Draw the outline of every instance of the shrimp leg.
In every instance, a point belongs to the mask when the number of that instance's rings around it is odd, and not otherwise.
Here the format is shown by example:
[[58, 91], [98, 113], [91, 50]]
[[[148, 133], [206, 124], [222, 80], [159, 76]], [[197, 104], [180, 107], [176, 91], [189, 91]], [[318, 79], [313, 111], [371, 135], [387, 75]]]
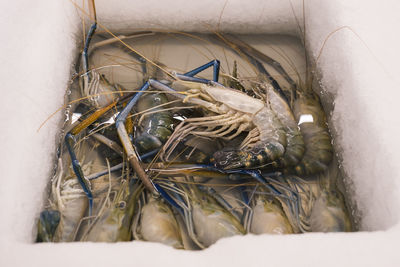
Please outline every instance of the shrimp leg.
[[97, 22], [95, 21], [91, 26], [91, 27], [89, 30], [87, 37], [85, 41], [85, 45], [82, 54], [83, 67], [85, 72], [85, 77], [89, 78], [88, 77], [89, 64], [88, 55], [88, 48], [91, 40], [94, 34], [97, 27]]
[[82, 188], [88, 199], [89, 203], [89, 216], [93, 215], [92, 214], [93, 202], [93, 196], [90, 187], [90, 183], [85, 177], [80, 164], [73, 149], [73, 147], [75, 143], [74, 137], [70, 132], [68, 133], [67, 133], [65, 137], [65, 141], [68, 151], [70, 155], [74, 172]]
[[139, 90], [120, 113], [117, 117], [115, 122], [118, 134], [122, 144], [127, 154], [128, 160], [136, 172], [137, 172], [138, 176], [142, 181], [146, 188], [148, 188], [151, 192], [155, 193], [156, 189], [147, 175], [144, 171], [140, 164], [136, 151], [133, 146], [128, 135], [125, 125], [125, 122], [131, 110], [138, 100], [150, 86], [156, 80], [149, 79]]
[[214, 82], [218, 82], [220, 66], [220, 61], [218, 60], [212, 60], [212, 61], [197, 68], [185, 73], [184, 75], [189, 77], [193, 77], [195, 75], [212, 66], [213, 66], [213, 80]]
[[93, 200], [93, 196], [90, 187], [89, 179], [88, 181], [85, 177], [81, 167], [79, 161], [76, 156], [75, 152], [73, 148], [75, 144], [74, 136], [78, 134], [89, 126], [95, 121], [102, 115], [109, 110], [115, 106], [117, 102], [114, 102], [109, 105], [96, 111], [91, 115], [76, 126], [69, 132], [65, 135], [65, 142], [71, 159], [74, 172], [80, 184], [88, 199], [89, 203], [89, 216], [93, 215], [92, 214]]

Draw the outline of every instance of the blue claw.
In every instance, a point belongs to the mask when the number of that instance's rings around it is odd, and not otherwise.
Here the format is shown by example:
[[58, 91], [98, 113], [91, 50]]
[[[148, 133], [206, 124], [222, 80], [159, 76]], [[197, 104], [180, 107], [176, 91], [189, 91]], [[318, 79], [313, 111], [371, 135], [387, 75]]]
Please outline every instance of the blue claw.
[[[242, 174], [249, 175], [265, 186], [267, 188], [277, 195], [282, 195], [282, 193], [277, 189], [263, 176], [259, 170], [234, 169], [226, 170], [218, 168], [212, 165], [200, 164], [196, 164], [192, 166], [194, 166], [197, 168], [202, 169], [206, 169], [206, 170], [218, 172], [226, 174]], [[275, 172], [266, 174], [270, 177], [278, 176], [281, 174], [278, 172]]]
[[[213, 66], [213, 80], [214, 82], [218, 82], [220, 66], [220, 61], [218, 60], [213, 60], [203, 65], [184, 74], [183, 75], [187, 77], [192, 77], [197, 74], [212, 66]], [[200, 79], [203, 80], [205, 79]], [[207, 79], [206, 81], [208, 81]], [[204, 83], [203, 81], [202, 83]]]
[[85, 177], [79, 162], [74, 151], [73, 147], [75, 143], [74, 137], [71, 133], [67, 133], [65, 137], [65, 143], [66, 145], [71, 159], [74, 172], [82, 188], [88, 199], [89, 203], [89, 216], [93, 215], [92, 214], [93, 202], [93, 197], [92, 193], [90, 189], [90, 185], [88, 181]]
[[82, 54], [83, 64], [84, 70], [87, 74], [89, 68], [88, 57], [88, 49], [91, 39], [93, 36], [97, 27], [97, 23], [95, 22], [94, 22], [89, 30], [87, 37], [85, 41], [85, 45]]
[[153, 183], [156, 189], [160, 194], [169, 204], [177, 209], [179, 213], [183, 215], [184, 213], [183, 209], [182, 208], [162, 187], [155, 183]]

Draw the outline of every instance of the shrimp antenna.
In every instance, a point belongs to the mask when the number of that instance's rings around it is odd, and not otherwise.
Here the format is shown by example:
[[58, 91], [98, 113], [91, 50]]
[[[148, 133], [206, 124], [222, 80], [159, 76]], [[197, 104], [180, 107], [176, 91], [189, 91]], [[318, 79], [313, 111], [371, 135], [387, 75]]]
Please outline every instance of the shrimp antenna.
[[96, 30], [97, 26], [97, 18], [94, 0], [88, 0], [89, 4], [89, 8], [90, 16], [94, 21], [90, 28], [87, 36], [86, 37], [84, 48], [82, 54], [83, 65], [84, 71], [86, 76], [88, 76], [88, 68], [89, 70], [88, 61], [88, 48], [91, 40]]
[[[308, 67], [308, 61], [306, 45], [306, 32], [305, 13], [305, 4], [304, 0], [302, 2], [302, 9], [303, 17], [302, 19], [303, 29], [301, 28], [300, 23], [293, 6], [292, 2], [289, 0], [289, 1], [292, 11], [293, 14], [300, 33], [300, 38], [302, 42], [304, 49], [305, 59], [306, 67]], [[305, 81], [307, 85], [309, 78], [309, 74], [307, 70], [306, 72], [306, 76]]]
[[[305, 1], [303, 0], [302, 2], [303, 22], [303, 44], [304, 48], [305, 58], [306, 68], [309, 65], [307, 53], [306, 44], [306, 31], [305, 14]], [[306, 83], [308, 83], [310, 78], [310, 74], [308, 69], [306, 72]]]

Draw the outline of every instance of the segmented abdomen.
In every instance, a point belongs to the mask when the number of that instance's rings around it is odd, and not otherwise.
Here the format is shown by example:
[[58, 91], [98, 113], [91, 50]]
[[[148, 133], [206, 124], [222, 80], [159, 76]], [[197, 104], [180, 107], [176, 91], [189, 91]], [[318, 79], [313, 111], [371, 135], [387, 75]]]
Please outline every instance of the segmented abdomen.
[[294, 108], [294, 113], [297, 120], [298, 121], [305, 145], [305, 152], [301, 161], [294, 169], [297, 175], [310, 175], [325, 171], [332, 159], [333, 153], [333, 148], [331, 142], [331, 137], [327, 125], [325, 114], [319, 101], [315, 98], [301, 97], [295, 101]]
[[259, 134], [258, 141], [250, 144], [242, 150], [237, 149], [217, 151], [214, 155], [214, 161], [216, 166], [224, 169], [241, 168], [253, 168], [263, 166], [268, 164], [272, 164], [284, 154], [287, 143], [285, 130], [281, 123], [272, 110], [267, 107], [263, 107], [253, 118], [253, 123], [258, 130]]
[[286, 134], [287, 144], [285, 152], [279, 161], [279, 165], [284, 168], [289, 166], [293, 166], [297, 165], [302, 158], [305, 150], [304, 144], [303, 137], [297, 124], [291, 109], [285, 99], [280, 96], [270, 84], [264, 85], [267, 94], [267, 98], [272, 110], [274, 111], [277, 117], [280, 121], [284, 127]]

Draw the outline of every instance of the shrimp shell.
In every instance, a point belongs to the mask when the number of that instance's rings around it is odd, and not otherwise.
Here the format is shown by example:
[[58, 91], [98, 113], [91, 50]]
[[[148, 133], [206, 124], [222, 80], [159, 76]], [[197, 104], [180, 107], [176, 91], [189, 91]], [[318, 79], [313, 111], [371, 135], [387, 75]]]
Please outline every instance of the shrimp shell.
[[63, 204], [59, 203], [59, 210], [61, 215], [59, 225], [55, 233], [54, 240], [56, 242], [69, 242], [74, 241], [76, 230], [79, 225], [81, 220], [85, 214], [88, 206], [87, 198], [83, 190], [79, 184], [76, 178], [66, 179], [61, 188], [61, 198]]
[[286, 145], [286, 133], [282, 125], [275, 114], [270, 108], [264, 107], [254, 116], [252, 121], [258, 132], [257, 141], [241, 145], [240, 149], [224, 150], [218, 151], [213, 155], [215, 163], [217, 167], [226, 169], [241, 168], [243, 167], [248, 168], [260, 167], [269, 164], [273, 164], [273, 162], [277, 160], [284, 154]]
[[339, 192], [333, 191], [323, 191], [320, 195], [316, 200], [311, 213], [310, 218], [310, 224], [312, 232], [348, 232], [352, 230], [351, 223], [344, 202], [343, 196]]
[[59, 211], [55, 210], [45, 210], [40, 213], [40, 215], [37, 230], [37, 242], [52, 242], [53, 240], [54, 234], [59, 224], [60, 220], [60, 215]]
[[177, 126], [174, 132], [165, 145], [163, 151], [167, 155], [166, 160], [180, 141], [190, 134], [215, 138], [223, 138], [229, 140], [234, 138], [244, 131], [250, 131], [247, 137], [239, 149], [224, 150], [214, 153], [213, 160], [216, 166], [226, 169], [246, 167], [247, 168], [257, 167], [269, 164], [281, 157], [285, 151], [286, 143], [286, 133], [283, 126], [276, 115], [266, 103], [258, 99], [253, 98], [242, 92], [212, 82], [208, 85], [194, 82], [180, 82], [174, 82], [174, 88], [184, 90], [189, 93], [186, 97], [178, 93], [175, 95], [190, 103], [199, 105], [205, 110], [220, 114], [196, 118], [191, 118], [187, 119]]
[[331, 138], [327, 124], [325, 113], [319, 101], [316, 97], [305, 96], [303, 95], [294, 101], [294, 114], [298, 122], [302, 134], [306, 149], [302, 159], [299, 164], [293, 169], [297, 175], [311, 175], [325, 171], [332, 160], [333, 154], [333, 148], [331, 142]]
[[206, 248], [218, 241], [219, 239], [236, 235], [240, 235], [245, 234], [245, 230], [238, 220], [230, 213], [221, 207], [213, 198], [206, 194], [202, 193], [202, 199], [194, 201], [192, 205], [193, 210], [192, 210], [194, 226], [197, 238]]
[[178, 249], [183, 249], [182, 239], [178, 224], [176, 220], [170, 207], [161, 201], [154, 198], [150, 198], [149, 202], [143, 206], [141, 212], [141, 216], [140, 233], [143, 239], [149, 241], [162, 243], [166, 245], [171, 246]]
[[253, 214], [250, 228], [250, 232], [256, 234], [288, 234], [293, 233], [292, 227], [289, 222], [281, 208], [271, 200], [268, 200], [263, 197], [259, 196], [256, 200], [255, 206], [253, 208]]
[[285, 152], [278, 162], [280, 162], [280, 166], [284, 167], [293, 166], [297, 165], [302, 158], [305, 150], [305, 146], [302, 135], [291, 110], [289, 106], [285, 100], [278, 94], [270, 84], [263, 84], [265, 89], [267, 98], [272, 110], [273, 110], [280, 121], [285, 128], [286, 134], [287, 144]]
[[95, 219], [94, 224], [90, 227], [89, 232], [84, 235], [83, 240], [85, 241], [106, 242], [129, 241], [131, 238], [130, 226], [135, 208], [135, 201], [139, 188], [132, 190], [134, 186], [128, 180], [123, 180], [121, 184], [116, 197], [105, 210], [100, 213], [98, 218]]

